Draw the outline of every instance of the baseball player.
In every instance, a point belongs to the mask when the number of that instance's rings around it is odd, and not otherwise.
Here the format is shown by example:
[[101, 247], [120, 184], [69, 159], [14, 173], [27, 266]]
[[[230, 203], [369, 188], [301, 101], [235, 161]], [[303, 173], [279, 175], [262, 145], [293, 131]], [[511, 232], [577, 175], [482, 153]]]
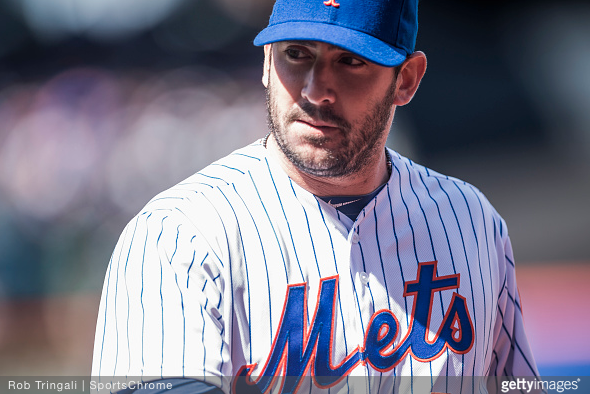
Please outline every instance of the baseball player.
[[384, 146], [396, 107], [410, 102], [427, 67], [424, 53], [413, 51], [417, 30], [417, 0], [277, 0], [268, 26], [253, 41], [264, 49], [263, 83], [267, 91], [270, 132], [266, 137], [230, 154], [151, 200], [123, 231], [107, 269], [97, 325], [92, 375], [105, 382], [116, 377], [138, 377], [146, 381], [156, 378], [185, 377], [193, 392], [325, 392], [378, 393], [404, 392], [481, 393], [495, 390], [486, 376], [537, 376], [537, 369], [524, 330], [512, 250], [505, 222], [476, 187], [419, 165]]

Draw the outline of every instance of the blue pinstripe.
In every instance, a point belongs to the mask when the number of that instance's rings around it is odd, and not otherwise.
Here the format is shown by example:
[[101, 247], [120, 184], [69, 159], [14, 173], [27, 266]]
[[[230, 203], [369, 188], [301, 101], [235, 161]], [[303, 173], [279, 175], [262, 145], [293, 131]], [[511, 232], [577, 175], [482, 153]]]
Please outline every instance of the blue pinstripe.
[[102, 360], [104, 348], [104, 341], [106, 329], [107, 325], [106, 324], [108, 304], [108, 295], [110, 286], [110, 277], [112, 266], [112, 255], [111, 258], [109, 262], [109, 266], [107, 278], [107, 285], [106, 290], [107, 288], [105, 299], [105, 315], [103, 332], [101, 348], [101, 352], [99, 366], [99, 376], [102, 376], [101, 372], [102, 368]]
[[[179, 184], [179, 186], [184, 185], [182, 186], [193, 185], [200, 185], [209, 187], [210, 189], [214, 189], [216, 188], [212, 185], [207, 183], [201, 182], [191, 182], [187, 183]], [[198, 193], [200, 192], [196, 192], [194, 193]]]
[[[195, 260], [196, 255], [196, 251], [194, 250], [193, 249], [193, 254], [191, 262], [188, 269], [187, 270], [187, 280], [186, 287], [189, 288], [190, 272]], [[191, 242], [192, 244], [192, 240], [191, 238]], [[194, 239], [195, 235], [193, 238]], [[207, 254], [205, 257], [206, 258]], [[202, 266], [202, 263], [201, 264]]]
[[[131, 368], [131, 362], [130, 364], [131, 359], [130, 354], [131, 356], [129, 341], [129, 308], [130, 310], [129, 295], [127, 291], [127, 317], [126, 321], [127, 335], [127, 345], [129, 357], [128, 358], [128, 373]], [[126, 289], [128, 289], [127, 282], [127, 268], [130, 254], [131, 250], [131, 246], [130, 246], [127, 257], [125, 265], [124, 273], [125, 285]], [[132, 237], [131, 244], [133, 244], [133, 240], [137, 229], [137, 224], [139, 220], [139, 217], [137, 217], [134, 230]]]
[[[286, 215], [282, 201], [275, 182], [267, 159], [265, 159], [266, 166], [275, 190], [282, 211], [285, 219], [289, 233], [290, 238], [295, 256], [301, 275], [301, 280], [303, 281], [305, 280], [297, 253], [297, 249], [295, 246], [293, 236], [289, 222]], [[309, 324], [309, 318], [308, 321]]]
[[[117, 308], [117, 304], [115, 301], [114, 310], [115, 320], [116, 342], [116, 353], [115, 362], [113, 370], [113, 374], [115, 374], [117, 366], [118, 359], [119, 343], [118, 338], [119, 340], [118, 329]], [[115, 289], [115, 299], [117, 299], [118, 289], [119, 266], [122, 252], [123, 248], [122, 247], [117, 262], [116, 274]], [[134, 237], [138, 219], [136, 219], [136, 224], [130, 245], [131, 245]], [[127, 237], [125, 234], [125, 240]]]
[[[422, 205], [422, 203], [412, 183], [412, 178], [413, 177], [409, 176], [409, 184], [412, 191], [417, 201], [424, 218], [424, 220], [428, 234], [432, 252], [433, 258], [436, 262], [438, 260], [435, 249], [431, 231], [427, 216], [425, 211]], [[443, 317], [445, 314], [442, 296], [442, 292], [438, 292], [441, 308], [441, 313]], [[434, 387], [432, 368], [432, 362], [430, 362], [431, 376], [431, 387]], [[409, 173], [410, 170], [406, 162], [406, 168]], [[438, 266], [437, 267], [436, 274], [439, 275]], [[448, 360], [447, 365], [448, 367]]]
[[[432, 195], [426, 183], [421, 174], [420, 173], [420, 178], [429, 197], [434, 203], [436, 207], [445, 236], [453, 269], [453, 273], [457, 274], [454, 257], [447, 229], [441, 213], [439, 204], [436, 200]], [[447, 372], [448, 377], [448, 358], [446, 362]], [[448, 378], [446, 381], [446, 388], [448, 392]], [[455, 289], [458, 294], [460, 294], [460, 288]], [[437, 178], [438, 186], [442, 188]], [[461, 388], [463, 384], [463, 375], [462, 377]], [[464, 355], [462, 355], [462, 360], [464, 363]], [[447, 356], [449, 350], [447, 348]]]
[[[367, 288], [369, 289], [369, 293], [371, 297], [372, 305], [372, 311], [371, 315], [375, 314], [375, 302], [370, 284], [367, 284]], [[363, 271], [367, 272], [366, 271], [366, 266], [363, 252], [361, 243], [360, 240], [358, 244], [361, 256], [361, 259], [363, 263]], [[363, 323], [362, 314], [361, 315], [361, 323], [363, 331], [364, 332], [365, 332], [365, 328]], [[369, 372], [369, 367], [367, 363], [365, 366], [366, 367], [368, 374]], [[369, 391], [370, 389], [370, 379], [368, 383], [369, 385]], [[358, 294], [357, 296], [357, 303], [358, 301]], [[359, 306], [359, 313], [360, 311], [360, 304]], [[380, 372], [380, 375], [382, 375], [382, 372]]]
[[[204, 315], [204, 308], [205, 310], [207, 304], [207, 299], [205, 306], [205, 307], [201, 306], [200, 305], [201, 316], [203, 321], [202, 334], [201, 339], [203, 344], [204, 342], [205, 344], [205, 331], [206, 321]], [[207, 381], [205, 372], [206, 370], [206, 360], [207, 346], [203, 346], [203, 381]]]
[[[223, 195], [232, 211], [236, 220], [236, 223], [240, 240], [240, 244], [242, 248], [243, 252], [244, 261], [244, 265], [246, 272], [246, 276], [248, 299], [248, 313], [249, 331], [249, 335], [250, 343], [252, 338], [251, 317], [251, 306], [250, 299], [251, 301], [250, 292], [250, 282], [248, 268], [248, 263], [246, 259], [246, 253], [245, 248], [237, 215], [231, 203], [223, 191], [218, 187], [219, 192]], [[252, 363], [252, 349], [250, 345], [249, 350], [249, 362]]]
[[[463, 232], [453, 204], [451, 199], [448, 193], [444, 188], [441, 183], [439, 178], [436, 178], [442, 191], [444, 192], [447, 197], [457, 224], [461, 239], [461, 244], [462, 244], [465, 257], [465, 263], [467, 267], [470, 284], [471, 294], [473, 309], [473, 314], [477, 317], [477, 313], [475, 309], [475, 304], [473, 292], [473, 286], [470, 268], [466, 249], [465, 248], [465, 241], [463, 236]], [[475, 329], [475, 335], [477, 338], [477, 319], [474, 323]], [[464, 375], [464, 362], [462, 365], [462, 375]], [[462, 391], [462, 385], [461, 388]]]
[[388, 307], [391, 311], [391, 305], [389, 291], [389, 287], [387, 283], [386, 275], [385, 274], [385, 269], [382, 254], [381, 246], [378, 233], [378, 231], [377, 208], [373, 210], [374, 215], [375, 227], [375, 236], [377, 244], [377, 248], [379, 253], [379, 256], [382, 272], [384, 283], [384, 285], [386, 292]]
[[[438, 261], [438, 258], [437, 258], [433, 240], [431, 231], [427, 216], [424, 209], [421, 201], [418, 195], [415, 190], [410, 175], [409, 180], [410, 188], [415, 196], [421, 211], [423, 215], [427, 230], [431, 247], [433, 258], [434, 260]], [[444, 316], [444, 309], [442, 297], [442, 292], [438, 292], [440, 300], [441, 308], [442, 315]], [[436, 274], [439, 275], [438, 268], [437, 268]], [[409, 169], [406, 164], [407, 169], [409, 173]]]
[[[377, 245], [382, 272], [386, 294], [388, 309], [391, 310], [391, 304], [389, 292], [389, 288], [385, 274], [385, 270], [383, 260], [381, 246], [379, 239], [378, 232], [378, 222], [376, 200], [378, 198], [374, 197], [375, 204], [375, 208], [373, 209], [375, 225], [375, 237]], [[381, 387], [382, 379], [384, 373], [380, 372], [380, 376], [379, 383], [377, 388], [377, 392], [379, 392]], [[363, 259], [363, 265], [364, 263], [364, 257]], [[373, 307], [373, 312], [375, 309]], [[362, 254], [362, 248], [361, 251]]]
[[[395, 223], [393, 210], [393, 206], [391, 202], [391, 198], [390, 193], [389, 184], [386, 184], [387, 192], [390, 204], [390, 211], [391, 215], [393, 232], [395, 240], [396, 250], [400, 273], [401, 275], [402, 281], [405, 285], [405, 279], [401, 262], [400, 254], [399, 249], [399, 243]], [[408, 328], [409, 326], [409, 316], [408, 311], [407, 298], [404, 297], [405, 306], [405, 310], [406, 322]]]
[[[471, 185], [470, 187], [474, 195], [477, 199], [479, 203], [481, 211], [484, 230], [485, 243], [488, 257], [488, 267], [490, 282], [490, 293], [493, 294], [493, 289], [494, 283], [491, 265], [491, 259], [489, 243], [488, 238], [487, 224], [485, 218], [483, 206], [479, 194], [474, 189]], [[488, 336], [492, 336], [492, 319], [490, 319], [488, 331]], [[482, 284], [484, 295], [484, 306], [486, 305], [485, 300], [485, 285], [483, 285], [483, 273], [482, 276]], [[488, 348], [486, 348], [486, 352], [484, 358], [487, 359], [488, 355]], [[484, 323], [487, 316], [484, 313]], [[484, 328], [484, 338], [485, 336], [485, 326]], [[481, 262], [480, 264], [480, 271], [481, 269]]]
[[[484, 310], [486, 310], [486, 306], [485, 285], [483, 279], [483, 275], [481, 265], [481, 261], [479, 243], [477, 233], [473, 219], [472, 213], [467, 199], [463, 191], [455, 182], [456, 189], [457, 188], [463, 197], [468, 211], [471, 223], [475, 241], [476, 245], [478, 264], [480, 272], [480, 276], [482, 284], [482, 290], [484, 302]], [[484, 312], [484, 337], [485, 339], [486, 315]], [[474, 361], [472, 376], [475, 374], [475, 360]], [[476, 355], [475, 359], [476, 359], [477, 355], [477, 346], [474, 350]], [[471, 274], [469, 270], [470, 278], [471, 282]], [[475, 327], [477, 328], [477, 323], [475, 323]], [[475, 382], [472, 379], [473, 386]], [[475, 305], [474, 308], [474, 313], [476, 313], [475, 310]], [[469, 269], [469, 263], [468, 265], [468, 271]], [[472, 293], [472, 298], [474, 297]], [[473, 293], [473, 286], [472, 291]], [[485, 217], [484, 220], [485, 223]]]
[[510, 264], [514, 269], [515, 267], [515, 265], [513, 261], [507, 256], [505, 256], [506, 259]]
[[[317, 258], [317, 256], [314, 242], [312, 237], [311, 236], [311, 230], [307, 213], [302, 203], [301, 207], [303, 211], [307, 225], [308, 233], [310, 235], [310, 239], [314, 256], [315, 262], [319, 277], [321, 277], [321, 273]], [[296, 198], [297, 198], [297, 194], [296, 193], [293, 185], [292, 180], [289, 179], [290, 184], [292, 191]]]
[[[513, 338], [510, 334], [504, 322], [502, 322], [502, 327], [507, 336], [510, 338], [510, 342], [514, 344], [520, 353], [522, 357], [525, 361], [531, 372], [535, 377], [538, 377], [535, 371], [530, 362], [524, 353], [522, 349], [518, 343], [517, 340], [513, 340]], [[501, 309], [502, 308], [497, 308], [501, 316], [502, 320], [504, 320], [504, 315]]]
[[517, 299], [516, 299], [511, 295], [509, 291], [507, 291], [507, 294], [510, 299], [515, 305], [519, 310], [522, 314], [522, 310], [520, 304], [519, 304]]
[[[287, 283], [289, 282], [287, 268], [284, 254], [276, 232], [275, 228], [262, 199], [255, 182], [250, 171], [248, 171], [252, 184], [256, 192], [268, 220], [274, 235], [280, 252], [285, 270], [285, 275]], [[262, 240], [261, 243], [262, 245]], [[266, 260], [265, 263], [266, 265]]]
[[166, 200], [183, 200], [183, 198], [181, 197], [158, 197], [160, 198], [155, 198], [150, 201], [151, 202], [161, 201]]
[[217, 180], [224, 182], [227, 186], [228, 185], [230, 184], [225, 181], [226, 180], [221, 179], [223, 178], [215, 177], [201, 172], [197, 174], [199, 175], [210, 179]]
[[[330, 244], [333, 256], [335, 269], [336, 273], [339, 274], [337, 264], [332, 237], [327, 225], [322, 209], [320, 205], [319, 201], [317, 201], [319, 211], [328, 234], [330, 240]], [[342, 322], [344, 322], [343, 310], [342, 309], [342, 304], [340, 296], [340, 291], [337, 292], [339, 306]], [[344, 338], [345, 350], [348, 355], [348, 349], [345, 330], [344, 323], [343, 325]]]
[[497, 376], [498, 376], [498, 371], [497, 366], [498, 368], [498, 362], [499, 358], [497, 353], [494, 349], [493, 352], [494, 357], [495, 355], [496, 361], [496, 366], [494, 375]]
[[218, 166], [235, 171], [236, 171], [242, 174], [246, 174], [244, 172], [236, 168], [225, 165], [220, 164], [216, 163], [212, 163], [211, 166]]
[[[176, 285], [179, 291], [181, 307], [183, 322], [183, 345], [182, 368], [182, 376], [185, 377], [185, 363], [186, 341], [186, 320], [185, 316], [184, 305], [183, 294], [178, 283], [177, 272], [174, 270], [175, 279]], [[174, 252], [169, 261], [170, 265], [172, 265], [172, 261], [178, 249], [178, 241], [180, 225], [177, 228], [176, 248]], [[193, 262], [194, 260], [194, 254], [193, 256]], [[187, 281], [188, 283], [188, 278]]]
[[268, 290], [268, 297], [269, 311], [268, 309], [269, 317], [269, 322], [270, 326], [269, 330], [270, 334], [270, 346], [272, 346], [272, 308], [270, 282], [268, 270], [268, 264], [265, 253], [263, 243], [258, 227], [255, 220], [243, 199], [236, 189], [234, 184], [233, 186], [234, 190], [237, 196], [239, 197], [248, 213], [256, 230], [258, 238], [260, 243], [260, 247], [262, 252], [266, 274]]
[[[164, 346], [164, 319], [163, 300], [162, 287], [163, 277], [162, 262], [160, 258], [160, 287], [161, 309], [161, 314], [162, 318], [161, 321], [162, 333], [161, 356], [162, 356], [160, 370], [163, 378], [163, 368]], [[163, 231], [164, 225], [163, 227], [164, 220], [169, 216], [165, 216], [162, 220], [162, 227], [156, 243], [156, 248], [159, 249], [159, 242]]]
[[[307, 213], [304, 206], [301, 203], [301, 207], [304, 213], [310, 238], [314, 256], [315, 262], [319, 277], [321, 277], [320, 267], [319, 266], [315, 249], [315, 245], [314, 244], [313, 239], [311, 236], [311, 231], [308, 218]], [[297, 195], [294, 188], [292, 181], [289, 178], [290, 185], [294, 196], [297, 198]], [[307, 322], [309, 325], [309, 313], [305, 313], [308, 317], [308, 322]], [[302, 280], [305, 280], [302, 273]], [[343, 338], [346, 338], [345, 334]], [[295, 250], [295, 244], [294, 246], [293, 244], [294, 248]], [[310, 389], [311, 391], [311, 386]]]
[[232, 155], [241, 156], [251, 159], [253, 159], [259, 161], [261, 160], [259, 158], [248, 155], [241, 153], [235, 152], [233, 153], [232, 154]]
[[142, 352], [142, 361], [141, 374], [142, 378], [145, 365], [144, 354], [144, 344], [145, 322], [145, 310], [143, 302], [144, 280], [144, 274], [145, 254], [147, 243], [148, 235], [149, 231], [147, 229], [148, 228], [147, 223], [149, 218], [151, 217], [152, 213], [150, 213], [146, 218], [146, 237], [145, 237], [143, 253], [142, 257], [141, 274], [142, 283], [140, 296], [140, 300], [142, 311], [142, 348], [141, 346]]
[[[393, 204], [391, 198], [389, 182], [386, 184], [386, 188], [389, 204], [389, 206], [392, 224], [393, 233], [395, 240], [396, 253], [400, 272], [403, 284], [405, 284], [405, 279], [402, 266], [401, 265], [401, 261], [399, 247], [399, 242], [396, 229], [393, 210]], [[404, 302], [406, 321], [407, 326], [409, 326], [409, 319], [407, 311], [408, 311], [407, 299], [408, 298], [404, 297]], [[394, 368], [394, 380], [393, 384], [395, 388], [397, 374]]]
[[[401, 171], [395, 166], [393, 166], [398, 175], [399, 194], [401, 198], [403, 204], [406, 210], [409, 225], [411, 230], [412, 236], [413, 247], [415, 255], [416, 261], [416, 266], [418, 266], [419, 261], [417, 252], [416, 248], [415, 235], [414, 229], [411, 222], [410, 213], [407, 203], [406, 204], [403, 194], [402, 187]], [[410, 356], [410, 366], [411, 376], [413, 377], [414, 374], [413, 369], [413, 360]], [[412, 388], [412, 394], [413, 392], [413, 379], [411, 380]], [[429, 362], [430, 366], [431, 369], [431, 362]]]
[[[223, 227], [226, 244], [228, 249], [227, 248], [228, 263], [230, 275], [230, 285], [233, 289], [233, 275], [231, 274], [232, 270], [232, 260], [230, 251], [229, 246], [229, 241], [226, 228], [221, 216], [209, 199], [204, 195], [205, 200], [209, 203], [209, 206], [213, 208], [214, 211], [217, 215]], [[226, 342], [222, 341], [222, 345], [220, 349], [221, 368], [222, 370], [225, 363], [225, 359], [222, 357], [223, 349]], [[230, 334], [233, 335], [234, 321], [234, 314], [230, 312], [231, 318]], [[231, 295], [231, 305], [234, 306], [234, 294], [232, 290]], [[222, 260], [213, 252], [217, 258], [220, 264]], [[221, 387], [223, 390], [223, 380], [221, 381], [222, 385]]]
[[[330, 240], [330, 243], [334, 261], [335, 271], [339, 275], [337, 264], [332, 236], [325, 219], [322, 208], [318, 199], [316, 202], [325, 227]], [[339, 290], [337, 294], [338, 298], [338, 302], [339, 306], [340, 314], [343, 324], [343, 333], [344, 345], [346, 354], [348, 354], [348, 348], [346, 335], [344, 325], [344, 319], [340, 292]], [[346, 377], [347, 387], [347, 393], [351, 393], [350, 392], [349, 376]], [[310, 383], [310, 393], [311, 391], [311, 381]]]
[[501, 291], [499, 292], [498, 299], [500, 299], [505, 289], [506, 289], [507, 292], [507, 275], [505, 275], [502, 287], [501, 286]]

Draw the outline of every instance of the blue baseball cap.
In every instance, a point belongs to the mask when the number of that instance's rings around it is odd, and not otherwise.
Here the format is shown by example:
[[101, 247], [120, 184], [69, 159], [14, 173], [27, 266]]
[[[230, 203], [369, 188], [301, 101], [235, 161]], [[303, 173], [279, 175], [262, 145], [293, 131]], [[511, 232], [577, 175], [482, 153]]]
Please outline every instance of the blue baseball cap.
[[418, 27], [418, 0], [277, 0], [275, 4], [267, 27], [258, 34], [254, 41], [254, 45], [259, 46], [279, 41], [292, 40], [302, 40], [321, 41], [338, 46], [380, 65], [392, 67], [401, 64], [414, 49]]

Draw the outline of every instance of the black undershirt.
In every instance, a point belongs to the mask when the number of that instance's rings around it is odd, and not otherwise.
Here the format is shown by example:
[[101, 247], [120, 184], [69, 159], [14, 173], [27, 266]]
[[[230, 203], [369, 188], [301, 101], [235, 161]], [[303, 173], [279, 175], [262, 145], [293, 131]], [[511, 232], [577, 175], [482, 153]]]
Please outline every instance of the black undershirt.
[[318, 197], [335, 208], [340, 212], [347, 216], [354, 222], [362, 210], [382, 189], [385, 185], [385, 183], [371, 193], [363, 195], [351, 196], [332, 196]]

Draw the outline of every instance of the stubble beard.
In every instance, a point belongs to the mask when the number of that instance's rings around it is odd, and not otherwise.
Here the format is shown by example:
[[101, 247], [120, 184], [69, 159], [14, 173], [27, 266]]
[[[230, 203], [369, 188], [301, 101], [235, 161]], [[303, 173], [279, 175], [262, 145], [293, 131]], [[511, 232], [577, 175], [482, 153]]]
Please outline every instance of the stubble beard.
[[[266, 91], [267, 119], [270, 130], [277, 144], [283, 153], [292, 164], [301, 171], [313, 176], [322, 177], [345, 177], [362, 172], [373, 163], [372, 159], [382, 154], [380, 142], [389, 131], [390, 127], [390, 116], [396, 90], [396, 78], [394, 78], [384, 98], [380, 101], [375, 103], [372, 109], [363, 120], [356, 124], [352, 124], [334, 112], [333, 108], [329, 106], [317, 106], [305, 101], [290, 109], [284, 114], [280, 114], [273, 96], [272, 84], [270, 79]], [[324, 146], [329, 137], [306, 137], [306, 142], [322, 149], [322, 157], [310, 157], [304, 154], [289, 142], [287, 126], [296, 120], [310, 117], [315, 120], [329, 122], [337, 126], [341, 131], [340, 142], [337, 147], [331, 149]]]

